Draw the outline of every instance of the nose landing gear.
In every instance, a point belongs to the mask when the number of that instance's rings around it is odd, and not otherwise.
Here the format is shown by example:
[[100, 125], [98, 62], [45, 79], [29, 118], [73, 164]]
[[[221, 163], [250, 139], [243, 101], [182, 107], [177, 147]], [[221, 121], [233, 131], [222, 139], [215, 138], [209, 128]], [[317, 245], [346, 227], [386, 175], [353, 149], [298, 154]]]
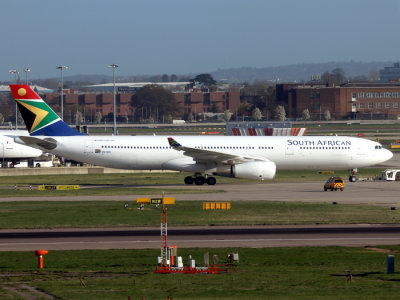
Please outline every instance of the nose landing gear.
[[195, 183], [193, 184], [199, 185], [203, 185], [206, 183], [209, 185], [214, 185], [216, 184], [216, 180], [214, 177], [210, 176], [201, 176], [201, 174], [196, 174], [193, 176], [189, 176], [185, 177], [184, 182], [189, 185]]
[[349, 177], [349, 182], [356, 182], [357, 180], [357, 179], [356, 175], [358, 171], [356, 167], [355, 169], [352, 169], [351, 174]]

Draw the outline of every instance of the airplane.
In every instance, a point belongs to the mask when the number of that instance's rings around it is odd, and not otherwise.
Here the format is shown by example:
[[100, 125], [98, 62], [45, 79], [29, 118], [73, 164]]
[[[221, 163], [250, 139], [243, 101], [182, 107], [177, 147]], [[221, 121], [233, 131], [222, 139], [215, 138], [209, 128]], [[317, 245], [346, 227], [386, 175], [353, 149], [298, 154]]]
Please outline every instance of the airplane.
[[42, 155], [42, 151], [41, 150], [24, 145], [19, 144], [14, 142], [14, 136], [27, 136], [30, 134], [24, 130], [0, 130], [0, 164], [5, 165], [5, 162], [11, 162], [12, 167], [19, 163], [22, 160], [35, 158]]
[[394, 155], [376, 142], [360, 138], [341, 136], [180, 136], [175, 138], [168, 136], [88, 136], [76, 131], [63, 122], [53, 110], [27, 85], [9, 85], [31, 136], [21, 136], [15, 139], [16, 142], [38, 148], [54, 154], [74, 160], [111, 168], [146, 170], [169, 170], [193, 172], [195, 176], [187, 176], [184, 180], [185, 184], [212, 185], [216, 183], [215, 175], [251, 179], [273, 179], [277, 169], [311, 169], [318, 170], [353, 169], [375, 165], [390, 159]]

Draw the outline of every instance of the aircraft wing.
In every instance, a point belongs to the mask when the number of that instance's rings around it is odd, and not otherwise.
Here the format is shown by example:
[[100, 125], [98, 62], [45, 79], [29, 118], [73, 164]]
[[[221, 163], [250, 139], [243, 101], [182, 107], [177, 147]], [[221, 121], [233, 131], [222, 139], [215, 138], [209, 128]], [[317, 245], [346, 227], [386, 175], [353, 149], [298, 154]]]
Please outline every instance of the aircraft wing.
[[169, 143], [172, 148], [178, 151], [184, 151], [184, 155], [192, 157], [195, 161], [200, 163], [203, 162], [214, 162], [218, 164], [222, 164], [233, 165], [251, 161], [269, 161], [264, 158], [253, 156], [245, 156], [237, 155], [215, 151], [195, 148], [183, 146], [174, 139], [170, 137], [168, 140]]
[[28, 146], [39, 146], [39, 147], [47, 150], [51, 150], [56, 148], [57, 146], [57, 141], [51, 138], [48, 138], [42, 139], [30, 136], [19, 136], [19, 137], [15, 139], [15, 141]]

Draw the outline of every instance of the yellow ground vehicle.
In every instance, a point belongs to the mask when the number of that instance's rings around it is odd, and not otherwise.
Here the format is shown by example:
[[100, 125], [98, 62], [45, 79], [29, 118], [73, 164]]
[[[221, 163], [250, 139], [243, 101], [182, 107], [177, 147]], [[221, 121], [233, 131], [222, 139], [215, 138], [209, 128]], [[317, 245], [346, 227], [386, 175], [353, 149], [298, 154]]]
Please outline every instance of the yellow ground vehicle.
[[335, 190], [339, 190], [339, 188], [342, 192], [344, 188], [344, 181], [339, 177], [330, 177], [326, 182], [324, 185], [324, 191], [327, 191], [329, 188], [331, 191]]

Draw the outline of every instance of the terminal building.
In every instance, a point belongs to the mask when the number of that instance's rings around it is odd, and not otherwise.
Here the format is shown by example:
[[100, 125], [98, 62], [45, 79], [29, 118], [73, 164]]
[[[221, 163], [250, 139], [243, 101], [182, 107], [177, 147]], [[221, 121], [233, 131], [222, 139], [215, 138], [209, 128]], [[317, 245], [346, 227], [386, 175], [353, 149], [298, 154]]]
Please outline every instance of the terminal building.
[[[128, 82], [124, 83], [115, 83], [116, 91], [119, 92], [134, 92], [147, 85], [156, 84], [169, 89], [185, 89], [186, 85], [187, 86], [193, 83], [191, 82], [159, 82], [155, 83], [151, 82]], [[114, 87], [114, 83], [107, 83], [103, 84], [100, 84], [83, 86], [83, 88], [93, 91], [102, 93], [109, 92], [113, 92]]]
[[347, 83], [335, 86], [328, 86], [321, 84], [278, 84], [276, 92], [277, 94], [277, 101], [284, 104], [287, 108], [288, 117], [294, 119], [301, 119], [303, 110], [308, 109], [312, 120], [324, 120], [325, 111], [329, 111], [332, 120], [351, 119], [396, 119], [400, 117], [400, 82], [375, 82], [373, 83]]
[[[51, 89], [48, 89], [44, 87], [37, 85], [31, 85], [31, 87], [35, 92], [40, 93], [51, 93], [55, 91]], [[0, 85], [0, 93], [9, 93], [11, 92], [9, 86], [10, 85]]]
[[[194, 114], [199, 115], [215, 111], [221, 112], [228, 110], [234, 114], [240, 105], [240, 92], [232, 92], [220, 91], [212, 92], [200, 90], [193, 90], [182, 92], [173, 92], [178, 108], [179, 117], [189, 114]], [[108, 92], [104, 93], [72, 93], [64, 95], [64, 119], [71, 124], [77, 109], [82, 113], [86, 122], [94, 122], [96, 113], [100, 112], [104, 120], [112, 120], [113, 108], [113, 93]], [[142, 109], [135, 104], [136, 100], [134, 92], [121, 92], [116, 95], [116, 105], [117, 117], [120, 121], [139, 121], [144, 118], [141, 117]], [[40, 96], [56, 111], [60, 111], [60, 94], [56, 93], [47, 93]], [[162, 116], [158, 117], [162, 120]]]

